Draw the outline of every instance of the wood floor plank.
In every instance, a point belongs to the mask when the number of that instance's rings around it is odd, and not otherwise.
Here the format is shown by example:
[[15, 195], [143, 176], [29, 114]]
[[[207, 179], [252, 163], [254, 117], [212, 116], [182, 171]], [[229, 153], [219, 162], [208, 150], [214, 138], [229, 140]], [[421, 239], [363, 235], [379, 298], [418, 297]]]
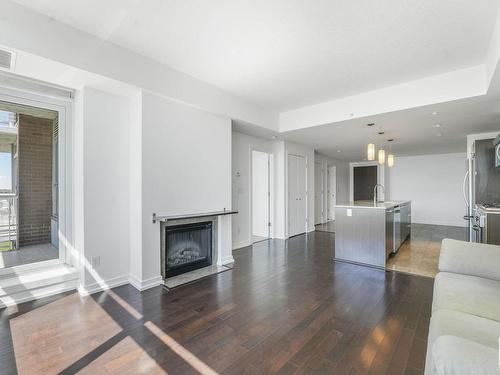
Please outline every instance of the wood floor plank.
[[[128, 285], [82, 298], [73, 292], [21, 305], [18, 310], [8, 309], [0, 310], [0, 374], [43, 374], [70, 373], [107, 374], [164, 373], [183, 374], [211, 372], [225, 374], [297, 374], [362, 373], [377, 374], [396, 373], [419, 374], [423, 372], [432, 299], [433, 279], [333, 262], [334, 233], [315, 232], [285, 241], [273, 240], [259, 243], [234, 252], [234, 269], [170, 291], [160, 287], [141, 292]], [[446, 228], [425, 227], [415, 231], [415, 246], [435, 246], [447, 233]], [[411, 239], [405, 246], [413, 246]], [[458, 233], [452, 227], [450, 233]]]

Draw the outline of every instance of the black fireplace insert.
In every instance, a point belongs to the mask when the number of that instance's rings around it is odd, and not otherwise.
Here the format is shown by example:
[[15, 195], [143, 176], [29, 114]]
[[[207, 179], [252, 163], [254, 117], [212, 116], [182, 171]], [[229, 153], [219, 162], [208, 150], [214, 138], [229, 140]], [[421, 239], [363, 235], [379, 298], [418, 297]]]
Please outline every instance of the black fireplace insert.
[[196, 223], [184, 224], [165, 227], [164, 272], [165, 278], [174, 276], [197, 269], [212, 265], [212, 250], [213, 222], [200, 222]]

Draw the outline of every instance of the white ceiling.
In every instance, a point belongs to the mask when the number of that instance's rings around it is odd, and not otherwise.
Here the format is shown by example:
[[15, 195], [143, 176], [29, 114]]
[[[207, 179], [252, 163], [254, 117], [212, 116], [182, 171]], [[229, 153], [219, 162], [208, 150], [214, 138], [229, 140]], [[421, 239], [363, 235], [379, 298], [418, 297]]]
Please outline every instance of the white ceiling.
[[[486, 96], [473, 98], [389, 113], [353, 120], [296, 130], [279, 134], [279, 138], [303, 144], [311, 145], [320, 153], [339, 159], [349, 161], [362, 161], [366, 156], [366, 144], [373, 141], [378, 146], [392, 151], [396, 156], [466, 152], [466, 135], [475, 133], [500, 131], [500, 97]], [[376, 134], [380, 129], [386, 133], [382, 135]], [[376, 125], [368, 128], [367, 123], [374, 123]], [[386, 141], [392, 138], [393, 142]], [[438, 129], [436, 124], [441, 125]]]
[[220, 0], [214, 1], [194, 0], [15, 0], [19, 3], [68, 24], [142, 54], [265, 107], [282, 111], [350, 95], [436, 74], [483, 63], [500, 4], [499, 0], [357, 0]]

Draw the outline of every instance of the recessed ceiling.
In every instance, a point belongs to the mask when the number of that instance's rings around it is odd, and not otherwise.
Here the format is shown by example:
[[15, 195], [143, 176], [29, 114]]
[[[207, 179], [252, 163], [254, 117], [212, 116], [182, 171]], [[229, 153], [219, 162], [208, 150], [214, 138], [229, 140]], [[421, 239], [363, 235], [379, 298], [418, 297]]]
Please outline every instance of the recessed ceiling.
[[220, 0], [216, 1], [194, 0], [74, 0], [15, 0], [21, 4], [85, 31], [142, 54], [257, 104], [280, 111], [291, 109], [483, 63], [500, 5], [499, 0], [388, 0], [384, 1], [362, 0], [309, 1], [305, 0]]
[[[383, 114], [375, 116], [281, 133], [280, 137], [290, 141], [309, 145], [315, 148], [318, 152], [331, 157], [348, 161], [362, 161], [366, 156], [366, 145], [370, 142], [391, 151], [397, 156], [466, 152], [466, 136], [469, 134], [487, 132], [500, 132], [500, 98], [491, 96], [478, 97], [407, 110]], [[376, 125], [368, 128], [367, 123], [374, 123]], [[383, 135], [376, 134], [381, 130], [385, 131]], [[386, 141], [394, 138], [393, 142]], [[436, 115], [431, 114], [438, 111]]]

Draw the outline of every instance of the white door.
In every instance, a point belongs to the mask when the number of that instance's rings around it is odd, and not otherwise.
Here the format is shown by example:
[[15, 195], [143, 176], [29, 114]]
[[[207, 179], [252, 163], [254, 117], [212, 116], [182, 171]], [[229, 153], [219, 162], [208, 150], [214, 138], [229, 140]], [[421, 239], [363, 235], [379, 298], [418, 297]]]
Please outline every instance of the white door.
[[324, 221], [323, 216], [323, 169], [321, 163], [315, 163], [314, 175], [315, 183], [315, 225], [320, 224]]
[[270, 207], [270, 195], [269, 172], [270, 155], [266, 153], [257, 151], [252, 151], [252, 234], [253, 242], [259, 241], [266, 238], [269, 238], [269, 229], [270, 217], [269, 213]]
[[297, 223], [297, 234], [301, 234], [307, 232], [307, 170], [306, 161], [305, 157], [300, 157], [300, 155], [297, 159], [297, 170], [298, 178], [297, 182], [298, 188], [297, 187], [298, 196]]
[[334, 166], [328, 168], [328, 220], [335, 220], [335, 206], [337, 202], [337, 199], [336, 194], [337, 196], [336, 187], [336, 167]]
[[307, 213], [307, 193], [306, 195], [307, 178], [306, 161], [304, 157], [293, 155], [288, 155], [288, 229], [289, 236], [293, 236], [307, 232], [306, 231], [307, 225], [306, 221]]
[[288, 155], [288, 230], [289, 236], [295, 235], [297, 226], [296, 222], [297, 214], [298, 201], [297, 192], [297, 157], [293, 155]]

